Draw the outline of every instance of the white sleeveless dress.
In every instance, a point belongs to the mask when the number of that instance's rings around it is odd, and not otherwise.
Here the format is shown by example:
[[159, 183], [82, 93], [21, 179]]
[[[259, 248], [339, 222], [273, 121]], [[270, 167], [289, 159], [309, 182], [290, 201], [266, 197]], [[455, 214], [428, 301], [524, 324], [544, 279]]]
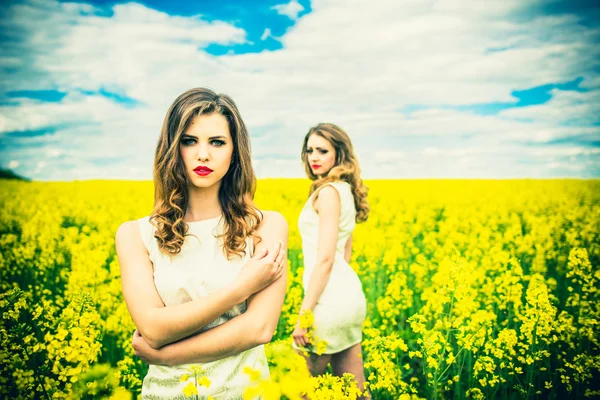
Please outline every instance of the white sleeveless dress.
[[[362, 285], [356, 273], [344, 259], [345, 246], [356, 225], [355, 221], [356, 211], [351, 186], [347, 182], [337, 181], [326, 184], [332, 186], [338, 191], [341, 202], [340, 217], [335, 259], [329, 279], [313, 311], [314, 317], [314, 335], [320, 340], [326, 340], [328, 343], [324, 354], [332, 354], [337, 353], [361, 342], [362, 338], [362, 326], [366, 317], [366, 300], [362, 289]], [[304, 262], [303, 286], [306, 292], [310, 277], [316, 262], [319, 239], [319, 215], [312, 206], [315, 192], [309, 198], [301, 211], [298, 222], [299, 229], [302, 239]]]
[[[154, 237], [155, 229], [147, 216], [138, 220], [142, 238], [153, 264], [155, 286], [165, 305], [170, 306], [196, 300], [219, 290], [234, 281], [240, 270], [250, 257], [253, 250], [253, 242], [251, 238], [247, 239], [247, 254], [241, 258], [227, 259], [222, 249], [222, 241], [216, 239], [216, 235], [222, 231], [224, 221], [221, 217], [188, 223], [189, 229], [180, 253], [172, 258], [159, 251], [157, 240]], [[194, 379], [194, 375], [188, 369], [193, 365], [201, 366], [210, 382], [209, 388], [196, 384], [199, 399], [207, 399], [209, 395], [216, 399], [242, 399], [244, 389], [250, 384], [248, 375], [243, 372], [244, 367], [248, 366], [261, 372], [261, 378], [269, 379], [269, 371], [264, 346], [260, 345], [236, 355], [212, 362], [197, 364], [187, 364], [170, 367], [151, 364], [142, 385], [142, 399], [185, 399], [184, 390]], [[205, 327], [202, 331], [210, 329], [228, 321], [246, 311], [246, 301], [235, 306]], [[187, 380], [182, 381], [182, 377], [187, 374], [191, 377]]]

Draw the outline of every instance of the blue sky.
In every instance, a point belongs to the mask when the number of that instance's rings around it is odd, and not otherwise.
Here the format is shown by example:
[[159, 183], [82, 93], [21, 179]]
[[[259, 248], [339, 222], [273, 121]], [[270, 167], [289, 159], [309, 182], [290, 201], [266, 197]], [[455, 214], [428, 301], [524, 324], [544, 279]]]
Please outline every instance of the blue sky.
[[503, 178], [600, 177], [600, 6], [590, 0], [559, 1], [550, 0], [486, 2], [466, 0], [382, 1], [229, 1], [61, 2], [46, 0], [4, 1], [0, 7], [0, 161], [3, 167], [37, 180], [110, 179], [150, 179], [154, 148], [166, 109], [176, 96], [190, 87], [206, 86], [234, 97], [250, 130], [255, 168], [259, 177], [301, 177], [300, 148], [306, 130], [318, 122], [333, 122], [344, 128], [352, 137], [365, 178]]

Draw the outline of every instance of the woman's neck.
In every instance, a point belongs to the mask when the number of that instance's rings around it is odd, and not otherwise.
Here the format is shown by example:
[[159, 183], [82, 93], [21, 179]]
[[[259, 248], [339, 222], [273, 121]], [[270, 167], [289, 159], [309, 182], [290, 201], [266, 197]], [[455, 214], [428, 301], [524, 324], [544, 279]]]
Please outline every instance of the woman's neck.
[[213, 187], [205, 188], [200, 188], [194, 187], [189, 189], [189, 203], [187, 208], [185, 211], [184, 221], [196, 221], [214, 218], [222, 214], [222, 209], [218, 197], [218, 186], [214, 185]]

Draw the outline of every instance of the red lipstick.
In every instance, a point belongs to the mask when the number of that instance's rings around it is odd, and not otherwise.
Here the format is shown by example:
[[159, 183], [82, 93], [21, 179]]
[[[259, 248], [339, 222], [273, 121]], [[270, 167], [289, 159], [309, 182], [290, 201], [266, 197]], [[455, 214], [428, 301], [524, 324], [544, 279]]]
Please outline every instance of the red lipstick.
[[316, 169], [320, 168], [320, 165], [314, 164], [310, 166], [314, 169]]
[[206, 176], [213, 172], [213, 170], [205, 166], [199, 166], [194, 169], [194, 171], [195, 173], [200, 176]]

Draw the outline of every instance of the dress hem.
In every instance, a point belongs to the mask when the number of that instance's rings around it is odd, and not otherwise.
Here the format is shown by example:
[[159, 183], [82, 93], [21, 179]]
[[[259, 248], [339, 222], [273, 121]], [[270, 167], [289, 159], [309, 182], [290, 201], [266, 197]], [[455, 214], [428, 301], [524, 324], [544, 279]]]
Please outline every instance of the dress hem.
[[[345, 346], [338, 350], [334, 351], [329, 351], [327, 350], [326, 352], [319, 354], [322, 355], [330, 355], [339, 353], [348, 349], [358, 344], [362, 343], [362, 338], [358, 341], [349, 345]], [[306, 348], [304, 347], [300, 347], [293, 343], [292, 346], [295, 349], [306, 351], [310, 353], [317, 354], [312, 352]]]

